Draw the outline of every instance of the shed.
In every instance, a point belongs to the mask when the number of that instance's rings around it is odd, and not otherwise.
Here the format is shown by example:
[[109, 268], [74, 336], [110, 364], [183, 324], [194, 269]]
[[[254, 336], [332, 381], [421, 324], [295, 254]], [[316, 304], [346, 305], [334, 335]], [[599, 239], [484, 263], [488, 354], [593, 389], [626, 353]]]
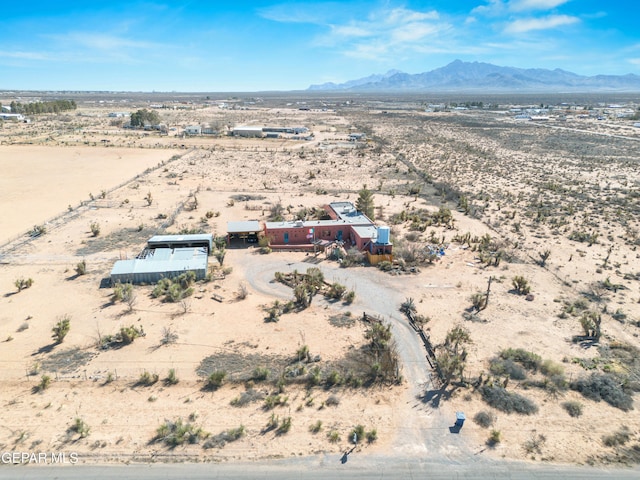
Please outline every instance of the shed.
[[203, 247], [182, 247], [180, 248], [158, 248], [145, 251], [135, 259], [117, 261], [114, 265], [110, 277], [112, 283], [154, 284], [164, 278], [173, 278], [190, 271], [195, 272], [197, 281], [206, 278], [208, 266], [208, 258], [207, 249]]

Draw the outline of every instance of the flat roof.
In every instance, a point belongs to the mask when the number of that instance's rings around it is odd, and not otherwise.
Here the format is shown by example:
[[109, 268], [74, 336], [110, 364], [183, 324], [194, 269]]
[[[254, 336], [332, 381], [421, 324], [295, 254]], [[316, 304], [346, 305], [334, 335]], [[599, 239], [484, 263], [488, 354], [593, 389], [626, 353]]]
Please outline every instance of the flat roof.
[[261, 230], [259, 221], [251, 220], [249, 221], [227, 221], [227, 233], [239, 233], [258, 232]]
[[207, 249], [203, 247], [186, 247], [184, 248], [160, 248], [149, 251], [144, 258], [138, 258], [130, 260], [120, 260], [115, 262], [110, 275], [117, 275], [172, 272], [207, 269], [208, 257]]
[[314, 221], [292, 221], [270, 222], [265, 222], [265, 225], [268, 230], [280, 229], [303, 228], [310, 228], [326, 226], [346, 225], [346, 222], [339, 220], [316, 220]]
[[361, 238], [377, 239], [378, 234], [376, 226], [352, 226], [352, 230]]
[[337, 213], [338, 218], [352, 225], [371, 225], [374, 223], [367, 216], [357, 210], [355, 206], [350, 202], [344, 201], [346, 202], [333, 202], [328, 205]]

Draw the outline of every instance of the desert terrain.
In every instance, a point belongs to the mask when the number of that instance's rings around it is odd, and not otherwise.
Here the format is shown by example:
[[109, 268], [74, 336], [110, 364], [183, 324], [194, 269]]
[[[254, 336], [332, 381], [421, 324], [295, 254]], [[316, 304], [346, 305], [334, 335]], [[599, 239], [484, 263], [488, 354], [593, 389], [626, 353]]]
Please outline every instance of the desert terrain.
[[[0, 355], [1, 451], [77, 451], [81, 462], [220, 461], [271, 459], [321, 454], [378, 453], [466, 462], [516, 460], [621, 466], [640, 460], [640, 415], [635, 401], [640, 385], [640, 168], [640, 129], [614, 112], [603, 119], [578, 117], [577, 109], [607, 115], [608, 99], [487, 98], [495, 107], [463, 110], [452, 108], [424, 109], [430, 101], [444, 105], [456, 99], [391, 98], [190, 96], [166, 98], [97, 94], [76, 95], [77, 110], [33, 117], [30, 123], [3, 122], [0, 131], [0, 206]], [[287, 219], [302, 218], [311, 210], [334, 201], [356, 201], [364, 185], [373, 193], [376, 223], [391, 226], [395, 262], [378, 268], [357, 263], [347, 267], [323, 254], [265, 249], [257, 244], [221, 248], [209, 258], [210, 279], [190, 285], [191, 294], [174, 302], [154, 295], [154, 286], [134, 286], [124, 299], [108, 281], [114, 261], [136, 256], [153, 234], [202, 231], [224, 238], [228, 221], [269, 219], [278, 207]], [[356, 293], [351, 303], [315, 296], [309, 306], [270, 317], [269, 310], [293, 299], [292, 289], [275, 280], [276, 273], [306, 272], [311, 267]], [[372, 324], [362, 320], [364, 312], [390, 325], [392, 351], [401, 366], [396, 374], [381, 374], [372, 359]], [[313, 133], [312, 139], [231, 137], [227, 132], [238, 125], [305, 126]], [[109, 112], [131, 112], [154, 105], [166, 131], [124, 129], [127, 119], [109, 117]], [[544, 122], [515, 120], [511, 106], [540, 102], [558, 105]], [[432, 362], [407, 316], [413, 316], [436, 353]], [[188, 125], [209, 125], [217, 135], [183, 135]], [[62, 343], [52, 339], [52, 328], [68, 319], [69, 329]], [[456, 412], [464, 412], [468, 420], [455, 432]], [[120, 338], [123, 329], [136, 335], [127, 343]], [[366, 133], [364, 140], [349, 141], [350, 133]], [[638, 98], [626, 98], [627, 103], [637, 110]]]

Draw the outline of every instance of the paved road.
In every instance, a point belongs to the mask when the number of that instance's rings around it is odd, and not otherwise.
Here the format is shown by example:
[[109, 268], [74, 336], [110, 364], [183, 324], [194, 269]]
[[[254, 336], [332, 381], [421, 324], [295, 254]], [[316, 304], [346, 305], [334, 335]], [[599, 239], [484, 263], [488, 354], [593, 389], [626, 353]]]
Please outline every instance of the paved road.
[[353, 453], [344, 464], [338, 457], [310, 457], [296, 460], [276, 461], [267, 463], [199, 464], [167, 464], [104, 466], [0, 466], [0, 480], [67, 479], [71, 480], [90, 479], [146, 480], [165, 479], [186, 479], [190, 480], [213, 479], [275, 479], [282, 480], [301, 479], [310, 480], [351, 478], [356, 479], [486, 479], [520, 480], [529, 479], [548, 480], [640, 479], [640, 469], [613, 469], [507, 462], [474, 465], [439, 463], [421, 463], [400, 458], [378, 457], [359, 457]]

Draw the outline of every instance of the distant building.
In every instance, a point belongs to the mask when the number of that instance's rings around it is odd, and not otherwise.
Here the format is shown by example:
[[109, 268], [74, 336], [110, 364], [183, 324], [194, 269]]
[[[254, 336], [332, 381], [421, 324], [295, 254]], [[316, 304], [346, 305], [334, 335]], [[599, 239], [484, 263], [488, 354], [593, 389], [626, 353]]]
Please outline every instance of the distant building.
[[14, 120], [12, 121], [25, 121], [25, 117], [21, 114], [7, 113], [0, 113], [0, 119], [8, 121]]
[[202, 134], [202, 130], [201, 126], [197, 125], [195, 125], [191, 126], [185, 127], [184, 132], [187, 135], [200, 135]]
[[260, 138], [264, 136], [263, 129], [262, 127], [250, 126], [241, 126], [235, 127], [232, 131], [232, 135], [242, 137], [255, 137]]

